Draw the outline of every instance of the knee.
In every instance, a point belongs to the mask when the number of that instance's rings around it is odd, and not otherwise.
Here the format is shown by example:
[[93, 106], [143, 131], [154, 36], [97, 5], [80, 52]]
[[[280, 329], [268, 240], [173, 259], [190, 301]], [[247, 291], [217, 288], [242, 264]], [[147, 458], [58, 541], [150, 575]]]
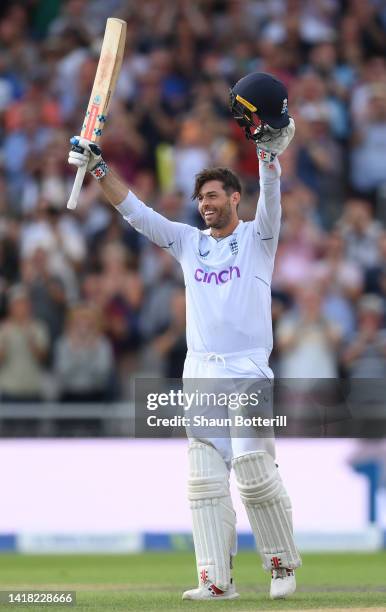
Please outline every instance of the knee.
[[249, 505], [259, 504], [274, 499], [280, 492], [281, 486], [275, 461], [269, 453], [265, 451], [258, 451], [243, 455], [234, 459], [233, 466], [239, 491], [244, 504]]
[[229, 491], [229, 472], [223, 459], [217, 450], [210, 445], [197, 441], [193, 441], [189, 448], [189, 469], [188, 492], [188, 497], [190, 501], [218, 498], [228, 495]]
[[275, 460], [276, 453], [275, 450], [275, 442], [274, 438], [244, 438], [240, 437], [232, 440], [233, 457], [234, 459], [238, 458], [243, 455], [258, 452], [267, 452]]

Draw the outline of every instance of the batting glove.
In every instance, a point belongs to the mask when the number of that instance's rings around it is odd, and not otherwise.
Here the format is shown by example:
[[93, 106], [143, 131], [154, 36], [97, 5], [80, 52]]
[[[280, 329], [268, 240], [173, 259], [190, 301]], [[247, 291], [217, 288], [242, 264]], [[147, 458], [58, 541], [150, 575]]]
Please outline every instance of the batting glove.
[[69, 153], [68, 163], [79, 168], [86, 165], [86, 169], [98, 180], [104, 177], [108, 172], [108, 166], [102, 157], [101, 150], [98, 145], [86, 139], [79, 136], [75, 136], [70, 140], [72, 147]]
[[283, 153], [290, 143], [295, 133], [295, 124], [294, 119], [290, 118], [288, 126], [279, 130], [280, 133], [277, 135], [278, 130], [274, 129], [269, 126], [265, 126], [266, 136], [266, 140], [257, 143], [257, 156], [260, 161], [267, 163], [272, 163], [276, 157]]

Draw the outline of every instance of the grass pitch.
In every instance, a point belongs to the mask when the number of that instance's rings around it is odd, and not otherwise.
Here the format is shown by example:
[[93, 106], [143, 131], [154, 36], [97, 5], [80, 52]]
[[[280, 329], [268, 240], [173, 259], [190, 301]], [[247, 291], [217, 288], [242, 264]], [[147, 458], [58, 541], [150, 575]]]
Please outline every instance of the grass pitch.
[[[246, 612], [250, 610], [286, 610], [327, 609], [331, 610], [346, 609], [381, 611], [386, 612], [386, 552], [370, 554], [307, 554], [303, 556], [303, 567], [297, 572], [298, 592], [286, 601], [270, 601], [267, 595], [269, 584], [269, 576], [263, 572], [257, 555], [251, 552], [241, 552], [236, 559], [234, 575], [240, 599], [227, 602], [181, 602], [182, 590], [196, 586], [195, 567], [193, 553], [176, 553], [148, 553], [136, 555], [81, 555], [77, 556], [63, 555], [0, 555], [0, 590], [55, 589], [77, 591], [77, 608], [59, 606], [55, 609], [72, 609], [76, 612], [97, 611], [109, 612], [116, 611], [153, 611], [227, 610], [235, 612]], [[2, 605], [0, 610], [10, 610], [16, 607]], [[34, 604], [31, 609], [44, 610]]]

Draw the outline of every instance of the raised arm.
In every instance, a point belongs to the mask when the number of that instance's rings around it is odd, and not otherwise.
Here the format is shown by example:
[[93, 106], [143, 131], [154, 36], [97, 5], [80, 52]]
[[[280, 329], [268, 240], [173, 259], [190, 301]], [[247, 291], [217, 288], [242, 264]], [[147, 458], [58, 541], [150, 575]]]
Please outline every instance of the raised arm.
[[130, 225], [160, 247], [168, 250], [178, 261], [181, 257], [185, 233], [193, 229], [188, 225], [171, 221], [144, 204], [123, 182], [111, 169], [99, 182], [102, 190], [106, 197], [116, 208]]
[[279, 130], [274, 130], [268, 126], [265, 133], [268, 140], [257, 142], [257, 156], [259, 160], [260, 188], [260, 192], [255, 219], [255, 226], [257, 235], [264, 244], [265, 249], [270, 256], [274, 256], [276, 251], [280, 229], [281, 209], [280, 179], [281, 173], [281, 169], [278, 156], [283, 153], [290, 143], [295, 133], [295, 125], [293, 119], [290, 117], [288, 126]]
[[258, 238], [263, 242], [266, 249], [271, 255], [275, 254], [277, 246], [280, 228], [281, 210], [280, 179], [281, 171], [280, 164], [277, 158], [270, 164], [259, 161], [260, 185], [260, 191], [254, 224]]
[[71, 140], [73, 146], [69, 156], [69, 163], [78, 167], [82, 166], [87, 163], [87, 168], [98, 181], [103, 193], [109, 201], [121, 214], [127, 222], [157, 245], [168, 250], [178, 260], [181, 256], [185, 233], [194, 230], [191, 226], [184, 224], [170, 221], [140, 201], [137, 197], [114, 171], [109, 168], [103, 159], [99, 147], [82, 138], [76, 137]]

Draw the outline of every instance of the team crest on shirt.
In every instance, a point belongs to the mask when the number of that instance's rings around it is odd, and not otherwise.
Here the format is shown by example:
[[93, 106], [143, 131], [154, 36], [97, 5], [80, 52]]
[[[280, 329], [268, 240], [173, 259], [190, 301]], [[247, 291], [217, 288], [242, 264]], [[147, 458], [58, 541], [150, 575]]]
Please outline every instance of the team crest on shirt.
[[230, 248], [233, 255], [237, 255], [238, 253], [238, 245], [236, 237], [234, 237], [229, 243]]

